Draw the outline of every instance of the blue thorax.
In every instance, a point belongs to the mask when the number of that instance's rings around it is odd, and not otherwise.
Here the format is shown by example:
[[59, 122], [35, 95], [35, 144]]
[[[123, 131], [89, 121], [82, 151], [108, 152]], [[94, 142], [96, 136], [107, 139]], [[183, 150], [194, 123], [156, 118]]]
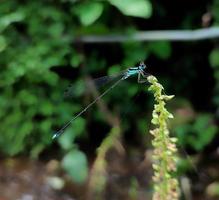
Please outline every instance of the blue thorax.
[[123, 78], [124, 79], [126, 79], [131, 76], [137, 74], [141, 72], [144, 73], [144, 71], [146, 67], [147, 66], [143, 63], [139, 63], [141, 64], [137, 67], [133, 67], [129, 68]]

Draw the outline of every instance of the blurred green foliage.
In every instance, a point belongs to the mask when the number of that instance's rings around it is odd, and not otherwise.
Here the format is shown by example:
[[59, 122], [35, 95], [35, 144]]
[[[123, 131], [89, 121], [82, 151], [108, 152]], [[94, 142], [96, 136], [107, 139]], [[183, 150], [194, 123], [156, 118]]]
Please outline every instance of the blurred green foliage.
[[177, 134], [180, 144], [184, 146], [188, 145], [191, 147], [189, 148], [193, 148], [197, 151], [200, 151], [204, 149], [204, 147], [210, 143], [215, 136], [218, 130], [217, 126], [212, 122], [212, 115], [206, 114], [200, 114], [200, 115], [196, 117], [195, 121], [191, 123], [184, 124], [177, 126], [176, 125], [175, 131]]
[[87, 176], [88, 169], [87, 168], [87, 161], [85, 155], [81, 151], [75, 150], [71, 150], [70, 152], [65, 155], [62, 161], [62, 165], [63, 167], [73, 179], [76, 183], [82, 183], [86, 180]]
[[[190, 79], [195, 77], [196, 70], [192, 63], [193, 57], [186, 58], [181, 55], [183, 61], [176, 61], [175, 56], [174, 45], [167, 41], [145, 43], [132, 41], [120, 44], [84, 45], [74, 43], [75, 38], [81, 35], [92, 34], [109, 34], [118, 32], [126, 34], [130, 34], [140, 29], [145, 30], [155, 26], [157, 17], [164, 18], [167, 14], [162, 4], [158, 5], [148, 0], [109, 0], [103, 1], [45, 0], [34, 1], [2, 0], [0, 7], [0, 84], [1, 91], [0, 102], [0, 135], [0, 150], [2, 154], [11, 156], [24, 153], [28, 153], [32, 158], [37, 158], [42, 151], [52, 145], [51, 137], [53, 132], [57, 130], [85, 105], [92, 100], [92, 95], [82, 93], [84, 89], [82, 85], [84, 75], [89, 74], [96, 77], [108, 74], [113, 74], [134, 65], [142, 60], [149, 60], [149, 65], [152, 64], [152, 72], [158, 71], [156, 75], [166, 85], [168, 90], [181, 96], [181, 89], [191, 84]], [[136, 80], [131, 79], [117, 88], [104, 98], [113, 113], [120, 116], [124, 131], [135, 132], [136, 137], [141, 137], [148, 126], [144, 121], [150, 122], [150, 118], [145, 119], [146, 115], [150, 116], [153, 104], [151, 100], [146, 94], [144, 85], [137, 85]], [[108, 125], [104, 119], [104, 114], [100, 113], [97, 108], [88, 113], [87, 121], [84, 117], [77, 120], [74, 123], [58, 141], [61, 148], [67, 154], [63, 161], [63, 166], [77, 182], [83, 181], [86, 176], [87, 165], [84, 153], [78, 149], [74, 142], [78, 138], [89, 138], [87, 134], [95, 134], [99, 137]], [[194, 121], [174, 127], [184, 145], [188, 144], [198, 151], [203, 149], [214, 137], [218, 129], [214, 124], [214, 115], [209, 115], [206, 109]], [[209, 53], [209, 61], [212, 67], [215, 80], [215, 94], [211, 97], [218, 109], [219, 103], [219, 72], [218, 49], [213, 47]], [[75, 99], [63, 100], [63, 92], [71, 81], [75, 87]], [[211, 7], [216, 26], [219, 22], [219, 6], [217, 1], [215, 0]], [[174, 84], [174, 81], [179, 82], [178, 77], [170, 76], [173, 71], [184, 71], [188, 73], [180, 76], [188, 76], [188, 80], [182, 79], [181, 84]], [[81, 175], [77, 177], [70, 165], [74, 165]], [[178, 26], [185, 28], [186, 19]], [[98, 120], [99, 127], [94, 127], [93, 123]], [[192, 88], [186, 88], [189, 94], [193, 93]], [[170, 23], [167, 19], [164, 23]], [[91, 123], [93, 128], [89, 128]]]
[[134, 0], [136, 1], [129, 0], [123, 1], [125, 0], [109, 0], [109, 2], [120, 10], [124, 15], [131, 16], [147, 18], [151, 16], [152, 10], [152, 8], [150, 2], [147, 0]]
[[83, 2], [80, 4], [79, 4], [72, 8], [72, 13], [75, 13], [78, 17], [80, 20], [81, 24], [86, 26], [89, 25], [93, 24], [101, 15], [103, 11], [103, 4], [96, 2], [90, 2], [86, 1], [88, 2]]

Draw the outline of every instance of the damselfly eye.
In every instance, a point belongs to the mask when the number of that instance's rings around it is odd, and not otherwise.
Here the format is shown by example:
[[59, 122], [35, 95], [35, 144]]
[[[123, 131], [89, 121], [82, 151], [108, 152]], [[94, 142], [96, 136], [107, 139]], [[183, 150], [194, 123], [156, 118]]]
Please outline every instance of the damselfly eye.
[[141, 69], [145, 69], [146, 67], [147, 66], [143, 63], [145, 62], [140, 62], [140, 67]]

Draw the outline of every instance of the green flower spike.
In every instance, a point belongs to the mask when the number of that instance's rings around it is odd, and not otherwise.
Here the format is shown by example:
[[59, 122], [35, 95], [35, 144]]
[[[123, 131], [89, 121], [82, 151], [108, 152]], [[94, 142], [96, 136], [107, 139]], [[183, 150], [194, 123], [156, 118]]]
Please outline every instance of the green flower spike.
[[178, 180], [172, 175], [176, 171], [176, 167], [177, 155], [176, 157], [177, 150], [176, 145], [177, 139], [173, 137], [170, 137], [169, 132], [167, 125], [168, 119], [173, 118], [173, 115], [165, 109], [166, 102], [174, 97], [174, 95], [168, 95], [162, 94], [164, 88], [157, 80], [154, 76], [149, 76], [147, 79], [151, 85], [148, 90], [154, 92], [155, 103], [151, 121], [157, 128], [150, 131], [154, 138], [152, 142], [154, 149], [152, 158], [153, 160], [153, 165], [152, 165], [154, 172], [153, 180], [154, 182], [154, 189], [155, 191], [153, 195], [153, 200], [178, 200], [180, 195], [179, 186]]

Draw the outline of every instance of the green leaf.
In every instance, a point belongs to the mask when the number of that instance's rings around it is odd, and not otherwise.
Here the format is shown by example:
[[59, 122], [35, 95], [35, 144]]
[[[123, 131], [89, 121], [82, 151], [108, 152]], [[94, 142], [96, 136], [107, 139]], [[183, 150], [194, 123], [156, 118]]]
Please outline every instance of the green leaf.
[[212, 116], [207, 114], [203, 114], [199, 116], [198, 116], [193, 126], [193, 130], [195, 134], [196, 137], [195, 137], [194, 141], [192, 140], [194, 148], [199, 151], [203, 149], [205, 146], [211, 142], [217, 132], [218, 128], [217, 129], [216, 125], [212, 124], [211, 119], [212, 121]]
[[117, 74], [121, 72], [121, 66], [119, 65], [112, 65], [108, 70], [108, 74], [111, 76]]
[[149, 44], [149, 48], [152, 53], [153, 53], [158, 57], [162, 59], [166, 59], [170, 57], [171, 53], [171, 46], [169, 42], [164, 41], [161, 41], [157, 42], [152, 42]]
[[145, 18], [149, 18], [151, 16], [152, 12], [152, 7], [151, 3], [147, 0], [113, 0], [109, 0], [110, 3], [114, 6], [118, 8], [124, 15], [138, 17]]
[[75, 51], [74, 55], [72, 55], [70, 62], [71, 66], [75, 68], [78, 67], [83, 60], [83, 55], [76, 52]]
[[62, 135], [59, 140], [59, 144], [63, 147], [62, 148], [67, 150], [71, 149], [74, 145], [73, 143], [75, 138], [78, 136], [82, 136], [84, 128], [85, 128], [85, 121], [84, 119], [79, 117], [73, 124], [73, 128], [71, 130], [70, 128], [66, 130], [65, 134]]
[[86, 179], [88, 174], [88, 170], [87, 161], [86, 157], [84, 153], [78, 150], [72, 150], [63, 158], [62, 163], [63, 168], [64, 168], [69, 175], [70, 175], [74, 182], [79, 183], [83, 183]]
[[93, 24], [101, 15], [103, 11], [103, 5], [101, 3], [95, 2], [84, 2], [75, 7], [73, 11], [79, 18], [82, 25], [87, 26]]
[[4, 51], [7, 46], [6, 40], [5, 37], [4, 37], [0, 35], [0, 52]]
[[219, 67], [219, 49], [215, 49], [210, 53], [209, 57], [209, 61], [211, 66], [215, 68], [218, 67]]
[[39, 154], [44, 150], [45, 146], [44, 144], [40, 143], [38, 143], [38, 144], [34, 146], [32, 150], [30, 152], [31, 158], [35, 159], [38, 158]]
[[140, 42], [127, 42], [123, 44], [124, 54], [125, 52], [125, 58], [122, 64], [124, 66], [129, 66], [127, 67], [133, 66], [138, 62], [147, 58], [148, 54], [148, 50], [145, 44], [144, 44]]
[[25, 16], [23, 12], [19, 11], [13, 13], [11, 13], [0, 18], [0, 32], [7, 28], [10, 24], [15, 22], [19, 22], [23, 20]]

